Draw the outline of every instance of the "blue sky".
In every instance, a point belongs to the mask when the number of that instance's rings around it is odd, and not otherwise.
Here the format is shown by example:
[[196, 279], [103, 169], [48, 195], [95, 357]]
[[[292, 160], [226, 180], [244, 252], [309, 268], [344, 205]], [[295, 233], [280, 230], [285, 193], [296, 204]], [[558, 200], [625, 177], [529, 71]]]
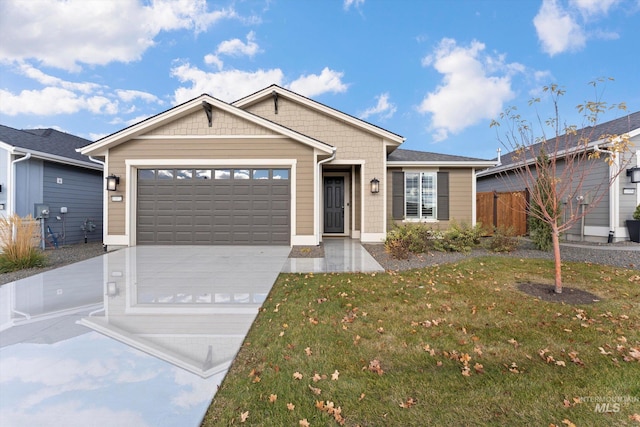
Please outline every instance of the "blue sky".
[[[542, 86], [558, 82], [567, 92], [561, 101], [562, 119], [568, 124], [583, 124], [574, 106], [599, 95], [608, 103], [626, 102], [629, 111], [640, 111], [640, 61], [637, 56], [640, 39], [640, 0], [240, 0], [216, 1], [194, 0], [4, 0], [0, 2], [0, 24], [3, 34], [0, 46], [0, 123], [15, 128], [49, 127], [95, 140], [206, 92], [229, 103], [274, 83], [405, 137], [404, 148], [493, 159], [500, 144], [490, 124], [506, 107], [517, 106], [524, 116], [534, 115], [527, 101], [541, 95]], [[588, 83], [600, 77], [614, 77], [598, 95]], [[539, 105], [542, 118], [552, 115], [549, 103]], [[616, 118], [621, 114], [612, 112], [600, 121]]]

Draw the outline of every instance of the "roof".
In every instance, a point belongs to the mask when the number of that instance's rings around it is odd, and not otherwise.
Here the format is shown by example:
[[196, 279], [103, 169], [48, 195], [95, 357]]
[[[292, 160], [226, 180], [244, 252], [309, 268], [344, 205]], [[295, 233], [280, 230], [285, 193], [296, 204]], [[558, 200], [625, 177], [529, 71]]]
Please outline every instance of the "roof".
[[34, 157], [56, 162], [102, 170], [102, 165], [91, 161], [88, 157], [77, 152], [75, 150], [92, 142], [80, 137], [49, 128], [45, 129], [29, 129], [19, 130], [4, 125], [0, 125], [0, 144], [4, 145], [13, 153], [25, 154], [29, 153]]
[[[318, 149], [327, 153], [333, 153], [335, 147], [313, 138], [246, 111], [206, 94], [199, 96], [158, 114], [98, 140], [95, 142], [80, 149], [81, 153], [97, 156], [104, 155], [105, 151], [129, 140], [140, 137], [151, 130], [173, 120], [203, 109], [203, 102], [218, 109], [229, 113], [271, 130], [278, 134], [285, 136]], [[155, 138], [163, 138], [166, 136], [158, 136]], [[204, 135], [199, 137], [208, 137]]]
[[275, 91], [279, 96], [283, 96], [296, 101], [313, 109], [348, 123], [359, 128], [380, 136], [398, 145], [404, 142], [405, 138], [399, 135], [343, 112], [311, 99], [274, 84], [259, 91], [238, 100], [231, 104], [239, 108], [244, 108], [269, 97], [272, 97]]
[[[562, 134], [557, 137], [561, 141], [562, 150], [569, 149], [576, 146], [577, 142], [584, 137], [589, 137], [590, 143], [594, 144], [611, 135], [621, 135], [627, 133], [632, 137], [640, 134], [640, 111], [638, 111], [610, 121], [604, 122], [595, 126], [587, 126], [577, 130], [575, 134]], [[511, 169], [516, 165], [521, 163], [521, 160], [514, 160], [514, 150], [501, 156], [501, 163], [493, 168], [480, 172], [478, 176], [494, 174], [500, 171]], [[527, 153], [528, 161], [532, 161], [535, 157], [528, 157], [534, 155], [537, 157], [543, 144], [549, 145], [555, 143], [556, 137], [553, 137], [546, 140], [546, 141], [530, 145], [527, 149]]]
[[495, 165], [495, 160], [488, 160], [462, 156], [444, 154], [402, 149], [398, 148], [387, 156], [387, 164], [394, 166], [428, 165], [447, 166], [491, 167]]

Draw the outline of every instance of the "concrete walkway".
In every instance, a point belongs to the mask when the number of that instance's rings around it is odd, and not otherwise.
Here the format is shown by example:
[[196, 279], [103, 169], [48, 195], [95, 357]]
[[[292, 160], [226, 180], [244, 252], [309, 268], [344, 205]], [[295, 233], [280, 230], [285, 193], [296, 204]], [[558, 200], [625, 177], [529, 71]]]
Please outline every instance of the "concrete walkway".
[[360, 243], [359, 241], [348, 238], [325, 238], [323, 242], [325, 258], [288, 258], [280, 272], [287, 273], [299, 273], [348, 272], [382, 272], [386, 270], [378, 263]]

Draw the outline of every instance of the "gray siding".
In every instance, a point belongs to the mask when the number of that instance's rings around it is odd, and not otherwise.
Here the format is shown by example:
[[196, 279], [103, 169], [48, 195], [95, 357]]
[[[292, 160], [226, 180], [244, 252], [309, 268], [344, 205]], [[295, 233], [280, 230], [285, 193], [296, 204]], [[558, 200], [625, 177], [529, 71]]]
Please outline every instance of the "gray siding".
[[[594, 163], [584, 181], [582, 186], [584, 190], [579, 193], [593, 199], [593, 191], [597, 191], [597, 194], [605, 193], [597, 204], [585, 218], [585, 226], [594, 226], [607, 227], [609, 224], [609, 192], [606, 187], [608, 176], [608, 165], [603, 159], [594, 159], [589, 161]], [[508, 192], [521, 191], [525, 190], [525, 186], [520, 177], [516, 176], [512, 173], [507, 174], [493, 175], [477, 178], [477, 192]], [[573, 234], [580, 235], [580, 229], [581, 223], [579, 220], [567, 234]], [[564, 169], [564, 162], [560, 161], [557, 166], [557, 174], [560, 175]], [[579, 166], [573, 176], [579, 175], [581, 169]], [[574, 182], [574, 185], [579, 183]]]
[[30, 215], [35, 216], [34, 207], [34, 203], [42, 203], [43, 197], [43, 191], [42, 187], [43, 177], [43, 161], [39, 159], [29, 159], [16, 164], [16, 200], [15, 213], [22, 217]]
[[[88, 218], [96, 225], [95, 231], [86, 234], [89, 242], [102, 241], [103, 206], [102, 202], [103, 192], [103, 181], [102, 172], [54, 163], [46, 162], [44, 166], [43, 187], [44, 192], [43, 203], [49, 205], [51, 214], [46, 223], [52, 230], [56, 234], [62, 235], [64, 225], [64, 244], [72, 244], [84, 242], [84, 233], [81, 228], [84, 221]], [[67, 207], [68, 213], [64, 215], [60, 213], [60, 207]], [[58, 178], [62, 179], [62, 183], [58, 183]], [[60, 239], [59, 244], [63, 243]]]

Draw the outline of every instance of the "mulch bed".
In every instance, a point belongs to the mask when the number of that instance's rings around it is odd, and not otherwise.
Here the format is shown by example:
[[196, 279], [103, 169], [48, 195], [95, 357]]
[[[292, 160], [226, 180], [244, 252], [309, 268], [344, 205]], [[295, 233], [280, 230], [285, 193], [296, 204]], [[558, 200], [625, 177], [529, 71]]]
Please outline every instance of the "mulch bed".
[[554, 292], [554, 285], [526, 282], [517, 284], [518, 290], [541, 300], [549, 302], [554, 302], [572, 305], [587, 304], [592, 304], [601, 301], [602, 299], [596, 295], [580, 289], [568, 287], [562, 287], [562, 293], [558, 294]]

